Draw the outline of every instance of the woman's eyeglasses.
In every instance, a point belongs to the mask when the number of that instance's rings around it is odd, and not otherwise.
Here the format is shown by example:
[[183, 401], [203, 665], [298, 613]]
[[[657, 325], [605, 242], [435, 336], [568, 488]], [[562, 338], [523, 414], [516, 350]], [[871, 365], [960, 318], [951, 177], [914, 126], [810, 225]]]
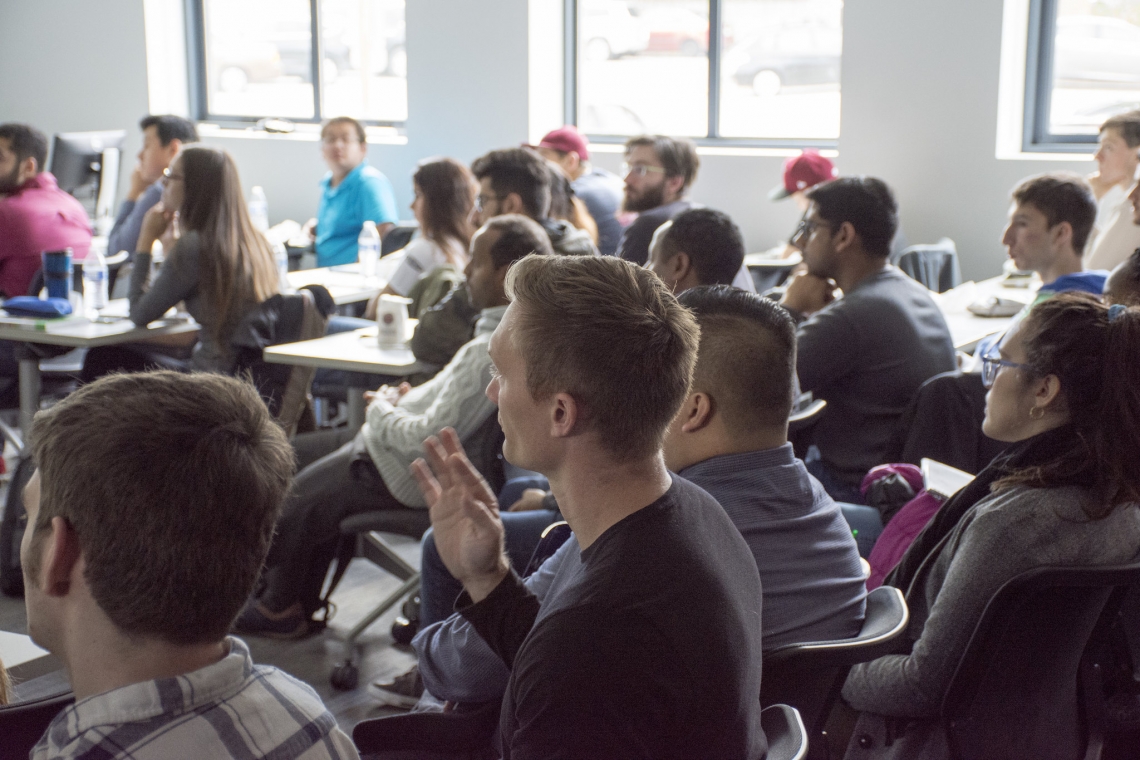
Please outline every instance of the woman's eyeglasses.
[[996, 379], [998, 373], [1002, 367], [1017, 368], [1029, 368], [1026, 364], [1017, 363], [1002, 359], [998, 355], [982, 356], [982, 380], [985, 388], [991, 388]]
[[184, 179], [183, 175], [178, 174], [174, 174], [169, 167], [163, 170], [162, 177], [164, 183], [168, 183], [172, 181], [180, 181]]

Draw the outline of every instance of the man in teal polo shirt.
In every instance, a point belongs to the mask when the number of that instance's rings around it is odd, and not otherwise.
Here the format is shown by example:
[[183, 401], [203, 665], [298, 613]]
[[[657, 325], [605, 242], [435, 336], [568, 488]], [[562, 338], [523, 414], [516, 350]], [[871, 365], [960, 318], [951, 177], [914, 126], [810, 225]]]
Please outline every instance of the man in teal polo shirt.
[[318, 266], [324, 267], [351, 263], [357, 261], [357, 239], [365, 221], [374, 220], [382, 239], [398, 219], [392, 186], [384, 174], [369, 165], [366, 159], [367, 147], [364, 128], [358, 121], [349, 117], [338, 117], [326, 122], [321, 133], [323, 157], [331, 170], [321, 181], [322, 191], [314, 233]]

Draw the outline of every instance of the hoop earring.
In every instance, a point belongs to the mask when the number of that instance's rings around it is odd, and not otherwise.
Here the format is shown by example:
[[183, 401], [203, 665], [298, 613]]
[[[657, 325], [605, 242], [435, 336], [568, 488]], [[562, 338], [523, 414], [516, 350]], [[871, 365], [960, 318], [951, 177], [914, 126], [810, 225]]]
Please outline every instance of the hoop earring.
[[1035, 406], [1030, 408], [1029, 414], [1030, 418], [1036, 420], [1043, 418], [1044, 414], [1044, 408]]

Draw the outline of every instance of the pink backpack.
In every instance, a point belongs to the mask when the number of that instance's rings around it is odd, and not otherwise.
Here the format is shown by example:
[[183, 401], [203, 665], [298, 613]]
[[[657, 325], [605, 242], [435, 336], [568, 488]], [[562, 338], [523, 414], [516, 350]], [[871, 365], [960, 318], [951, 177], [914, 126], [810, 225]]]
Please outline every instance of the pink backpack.
[[916, 537], [925, 527], [944, 502], [933, 494], [923, 489], [897, 512], [886, 526], [876, 542], [868, 558], [872, 570], [865, 586], [869, 591], [881, 585], [885, 577], [899, 562]]

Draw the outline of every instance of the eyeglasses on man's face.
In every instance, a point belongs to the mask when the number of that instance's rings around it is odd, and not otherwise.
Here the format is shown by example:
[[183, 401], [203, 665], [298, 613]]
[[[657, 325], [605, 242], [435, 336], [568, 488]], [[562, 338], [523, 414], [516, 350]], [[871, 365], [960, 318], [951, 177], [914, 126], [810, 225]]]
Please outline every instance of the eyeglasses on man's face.
[[322, 138], [321, 142], [324, 147], [333, 147], [337, 145], [347, 145], [345, 146], [360, 144], [361, 141], [355, 136], [337, 136], [332, 135]]
[[792, 242], [803, 237], [808, 237], [817, 228], [821, 227], [830, 229], [830, 225], [826, 221], [809, 219], [805, 217], [798, 224], [791, 238]]
[[665, 174], [667, 170], [663, 167], [637, 163], [635, 164], [623, 163], [621, 167], [621, 177], [633, 176], [643, 178], [652, 173], [657, 174]]

